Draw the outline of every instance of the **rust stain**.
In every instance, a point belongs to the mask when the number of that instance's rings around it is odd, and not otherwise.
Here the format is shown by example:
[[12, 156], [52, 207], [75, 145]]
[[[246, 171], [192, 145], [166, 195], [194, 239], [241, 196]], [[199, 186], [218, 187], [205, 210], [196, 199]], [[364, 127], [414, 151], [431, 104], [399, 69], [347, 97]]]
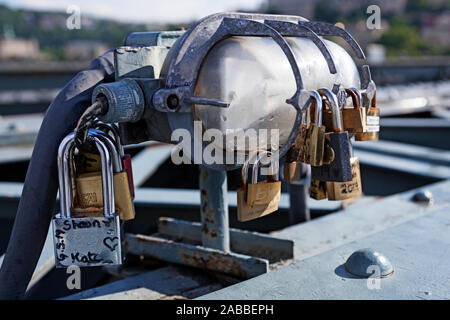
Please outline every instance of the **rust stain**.
[[248, 279], [249, 275], [231, 255], [226, 253], [220, 254], [215, 252], [211, 252], [207, 257], [203, 257], [197, 254], [192, 255], [192, 254], [181, 253], [180, 256], [185, 264], [191, 265], [206, 269], [213, 270], [226, 273], [231, 274], [238, 277]]

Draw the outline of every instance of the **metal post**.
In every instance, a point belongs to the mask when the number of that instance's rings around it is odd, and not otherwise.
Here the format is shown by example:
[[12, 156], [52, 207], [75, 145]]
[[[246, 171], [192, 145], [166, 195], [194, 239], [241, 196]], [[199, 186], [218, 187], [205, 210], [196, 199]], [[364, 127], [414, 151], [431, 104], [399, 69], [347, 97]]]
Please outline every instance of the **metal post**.
[[213, 170], [200, 166], [200, 175], [199, 184], [201, 196], [201, 206], [202, 240], [202, 244], [204, 247], [216, 249], [228, 252], [230, 251], [230, 238], [228, 212], [227, 193], [227, 176], [226, 171], [219, 171]]
[[310, 220], [310, 210], [308, 206], [309, 191], [308, 178], [308, 173], [309, 169], [308, 166], [302, 163], [300, 171], [301, 171], [301, 179], [289, 184], [290, 207], [289, 214], [289, 223], [292, 225], [302, 222]]

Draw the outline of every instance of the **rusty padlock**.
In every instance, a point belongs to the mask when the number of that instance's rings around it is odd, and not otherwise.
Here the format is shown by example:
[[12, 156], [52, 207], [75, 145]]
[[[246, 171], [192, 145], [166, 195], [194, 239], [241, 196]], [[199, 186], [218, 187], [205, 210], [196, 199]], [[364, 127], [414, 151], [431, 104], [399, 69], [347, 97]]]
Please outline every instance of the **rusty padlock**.
[[359, 160], [357, 157], [350, 158], [352, 170], [352, 180], [345, 182], [326, 182], [326, 189], [328, 200], [343, 200], [357, 197], [362, 195], [362, 187], [360, 171]]
[[328, 182], [317, 180], [311, 179], [310, 182], [310, 197], [317, 200], [322, 200], [327, 198], [327, 190], [326, 183]]

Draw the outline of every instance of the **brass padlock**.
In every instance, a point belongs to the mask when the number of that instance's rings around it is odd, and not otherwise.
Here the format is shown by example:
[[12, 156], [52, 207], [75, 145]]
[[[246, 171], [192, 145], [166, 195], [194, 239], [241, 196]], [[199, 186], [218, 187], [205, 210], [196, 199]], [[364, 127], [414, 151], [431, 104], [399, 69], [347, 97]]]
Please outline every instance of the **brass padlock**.
[[[111, 153], [112, 157], [114, 172], [114, 196], [115, 204], [121, 220], [124, 221], [134, 219], [135, 215], [135, 210], [131, 195], [131, 192], [127, 172], [122, 170], [122, 163], [111, 137], [98, 130], [89, 129], [89, 134], [98, 138], [106, 144]], [[103, 207], [103, 201], [101, 196], [102, 192], [101, 176], [100, 172], [88, 172], [79, 175], [75, 180], [78, 201], [77, 204], [83, 208], [98, 207]]]
[[309, 106], [309, 111], [313, 105], [315, 109], [314, 116], [314, 122], [309, 125], [306, 136], [304, 144], [304, 152], [301, 153], [302, 157], [301, 161], [312, 166], [321, 166], [323, 163], [324, 154], [325, 150], [325, 136], [326, 128], [322, 124], [322, 100], [320, 94], [316, 91], [311, 91], [311, 96], [314, 98], [314, 102]]
[[357, 157], [353, 157], [349, 160], [351, 161], [352, 175], [352, 180], [345, 182], [326, 182], [326, 191], [328, 196], [328, 200], [343, 200], [357, 197], [362, 195], [362, 187], [360, 171], [359, 160]]
[[349, 109], [344, 108], [342, 112], [343, 118], [343, 123], [344, 129], [350, 133], [362, 133], [366, 132], [366, 109], [361, 107], [361, 95], [359, 91], [355, 88], [351, 88], [344, 91], [351, 97], [353, 104], [353, 108]]
[[317, 200], [322, 200], [327, 198], [327, 193], [326, 182], [318, 180], [311, 179], [310, 184], [310, 197]]
[[283, 174], [284, 172], [283, 178], [285, 182], [290, 183], [300, 180], [301, 174], [301, 162], [297, 161], [285, 161], [284, 163]]
[[[348, 132], [344, 131], [341, 120], [337, 98], [329, 89], [324, 88], [317, 91], [321, 94], [324, 95], [331, 107], [334, 116], [333, 118], [332, 131], [325, 134], [325, 141], [326, 145], [325, 150], [325, 154], [326, 162], [321, 166], [311, 166], [311, 175], [313, 179], [323, 181], [336, 181], [338, 182], [349, 181], [352, 177], [350, 160], [351, 156], [351, 144], [350, 144]], [[329, 165], [325, 163], [329, 161]]]
[[305, 152], [304, 151], [304, 144], [309, 124], [308, 120], [309, 118], [309, 113], [305, 111], [302, 111], [302, 118], [300, 128], [293, 145], [290, 147], [286, 155], [286, 161], [289, 162], [293, 162], [300, 161], [301, 157], [301, 153]]
[[[312, 121], [310, 110], [312, 104], [320, 105], [319, 109], [316, 108], [316, 112], [321, 109], [322, 100], [317, 91], [311, 91], [309, 95], [313, 98], [312, 103], [303, 113], [302, 118], [302, 123], [295, 141], [294, 146], [289, 149], [286, 155], [286, 160], [284, 164], [284, 173], [283, 178], [285, 182], [291, 183], [300, 179], [301, 171], [301, 162], [309, 163], [311, 156], [307, 155], [312, 150], [317, 150], [317, 145], [318, 145], [320, 151], [320, 144], [323, 148], [323, 140], [321, 145], [320, 141], [315, 147], [310, 145], [312, 140], [321, 140], [317, 137], [318, 132], [317, 127], [311, 128], [310, 122]], [[322, 116], [321, 113], [319, 117], [316, 115], [315, 119], [321, 123]], [[324, 133], [325, 128], [323, 128]]]
[[[261, 181], [258, 182], [258, 173], [261, 161], [265, 155], [266, 157], [271, 153], [267, 152], [263, 152], [258, 154], [252, 168], [252, 182], [247, 185], [247, 204], [251, 206], [258, 205], [262, 205], [270, 203], [274, 198], [280, 198], [281, 188], [281, 183], [278, 177], [278, 166], [275, 170], [274, 175], [269, 175], [267, 180]], [[276, 166], [273, 163], [272, 166]]]
[[[261, 204], [256, 204], [252, 206], [247, 203], [247, 199], [248, 189], [247, 180], [248, 170], [250, 159], [243, 164], [242, 171], [241, 170], [242, 186], [237, 191], [237, 212], [238, 220], [242, 222], [252, 220], [272, 213], [278, 209], [278, 204], [280, 200], [281, 192], [281, 185], [278, 191], [269, 203]], [[260, 153], [257, 157], [255, 164], [258, 166], [262, 155]]]
[[379, 133], [380, 127], [379, 123], [380, 119], [380, 109], [376, 105], [376, 92], [371, 101], [371, 106], [367, 109], [366, 114], [366, 121], [365, 119], [366, 127], [366, 132], [362, 133], [358, 133], [354, 136], [356, 141], [379, 141]]

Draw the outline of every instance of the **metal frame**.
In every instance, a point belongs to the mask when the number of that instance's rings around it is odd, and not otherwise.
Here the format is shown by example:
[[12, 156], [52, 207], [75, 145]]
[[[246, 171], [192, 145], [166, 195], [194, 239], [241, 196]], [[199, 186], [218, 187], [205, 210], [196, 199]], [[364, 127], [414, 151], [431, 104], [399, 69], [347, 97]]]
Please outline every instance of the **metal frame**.
[[193, 222], [167, 218], [160, 218], [158, 225], [158, 235], [150, 236], [127, 234], [126, 239], [128, 253], [147, 256], [174, 263], [181, 264], [228, 274], [240, 278], [250, 278], [268, 272], [270, 263], [268, 259], [276, 261], [294, 259], [294, 241], [286, 240], [255, 233], [234, 229], [229, 230], [226, 172], [212, 170], [201, 166], [200, 178], [201, 212], [201, 224]]

